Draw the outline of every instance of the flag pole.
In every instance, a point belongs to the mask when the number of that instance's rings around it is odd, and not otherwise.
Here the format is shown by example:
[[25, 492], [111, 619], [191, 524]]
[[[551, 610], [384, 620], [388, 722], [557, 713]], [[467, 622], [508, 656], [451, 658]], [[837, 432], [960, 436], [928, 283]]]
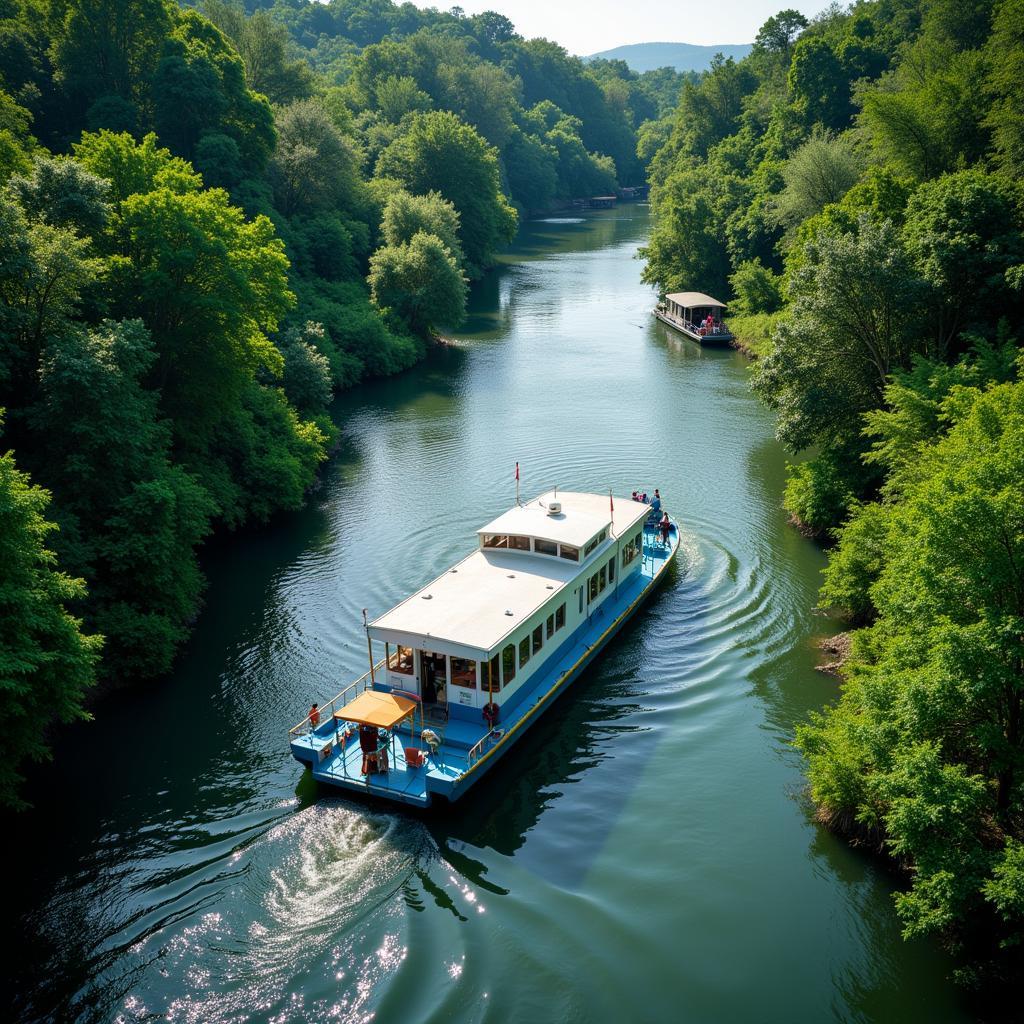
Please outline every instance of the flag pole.
[[515, 472], [516, 494], [516, 505], [520, 505], [520, 474], [519, 463], [517, 460]]

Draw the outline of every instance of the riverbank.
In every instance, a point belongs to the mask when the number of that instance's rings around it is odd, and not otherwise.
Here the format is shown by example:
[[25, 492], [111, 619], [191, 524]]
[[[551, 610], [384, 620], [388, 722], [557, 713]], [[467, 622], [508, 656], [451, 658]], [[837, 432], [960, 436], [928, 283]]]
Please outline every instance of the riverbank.
[[770, 352], [772, 345], [772, 333], [780, 319], [780, 313], [729, 316], [728, 324], [734, 336], [733, 347], [754, 360], [762, 358]]

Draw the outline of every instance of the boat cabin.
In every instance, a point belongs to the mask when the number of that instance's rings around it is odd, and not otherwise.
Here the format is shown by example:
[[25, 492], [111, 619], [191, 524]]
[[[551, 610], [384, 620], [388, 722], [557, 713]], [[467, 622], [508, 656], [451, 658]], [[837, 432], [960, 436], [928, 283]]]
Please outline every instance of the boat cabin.
[[588, 622], [605, 598], [641, 566], [643, 525], [651, 507], [638, 502], [618, 500], [613, 511], [608, 497], [590, 494], [549, 492], [528, 503], [516, 506], [478, 530], [478, 549], [421, 590], [369, 624], [368, 637], [385, 645], [385, 663], [376, 680], [394, 693], [405, 693], [421, 704], [426, 719], [464, 718], [479, 722], [482, 709], [491, 702], [500, 707], [513, 706], [528, 681], [573, 634]]
[[706, 294], [694, 292], [667, 293], [664, 300], [655, 310], [655, 315], [666, 323], [702, 344], [731, 341], [733, 336], [722, 319], [726, 305]]

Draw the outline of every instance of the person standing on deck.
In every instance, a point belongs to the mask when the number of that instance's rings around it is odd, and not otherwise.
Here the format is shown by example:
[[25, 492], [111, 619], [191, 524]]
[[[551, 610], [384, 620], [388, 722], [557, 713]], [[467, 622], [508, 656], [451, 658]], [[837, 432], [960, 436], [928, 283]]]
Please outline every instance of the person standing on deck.
[[663, 515], [659, 525], [663, 544], [667, 546], [671, 528], [671, 524], [667, 512], [663, 514]]
[[660, 513], [662, 506], [661, 498], [659, 489], [656, 488], [654, 492], [654, 496], [651, 502], [651, 508], [653, 513]]

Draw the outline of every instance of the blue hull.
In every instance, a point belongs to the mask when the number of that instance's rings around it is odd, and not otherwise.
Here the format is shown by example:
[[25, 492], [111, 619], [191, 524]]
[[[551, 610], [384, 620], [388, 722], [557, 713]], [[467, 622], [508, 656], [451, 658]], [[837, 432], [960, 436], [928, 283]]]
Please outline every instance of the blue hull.
[[316, 781], [356, 793], [425, 809], [439, 796], [450, 803], [460, 798], [496, 764], [585, 669], [652, 593], [679, 551], [680, 534], [674, 523], [667, 546], [653, 530], [645, 530], [643, 568], [614, 597], [603, 602], [587, 621], [550, 654], [530, 685], [502, 706], [503, 720], [499, 723], [497, 736], [490, 734], [485, 723], [454, 718], [442, 726], [426, 723], [444, 738], [439, 751], [420, 768], [407, 765], [403, 745], [421, 746], [418, 729], [413, 734], [404, 726], [396, 735], [389, 754], [389, 771], [368, 776], [361, 775], [362, 755], [357, 741], [346, 740], [331, 721], [321, 724], [316, 730], [291, 738], [292, 756], [310, 767]]

